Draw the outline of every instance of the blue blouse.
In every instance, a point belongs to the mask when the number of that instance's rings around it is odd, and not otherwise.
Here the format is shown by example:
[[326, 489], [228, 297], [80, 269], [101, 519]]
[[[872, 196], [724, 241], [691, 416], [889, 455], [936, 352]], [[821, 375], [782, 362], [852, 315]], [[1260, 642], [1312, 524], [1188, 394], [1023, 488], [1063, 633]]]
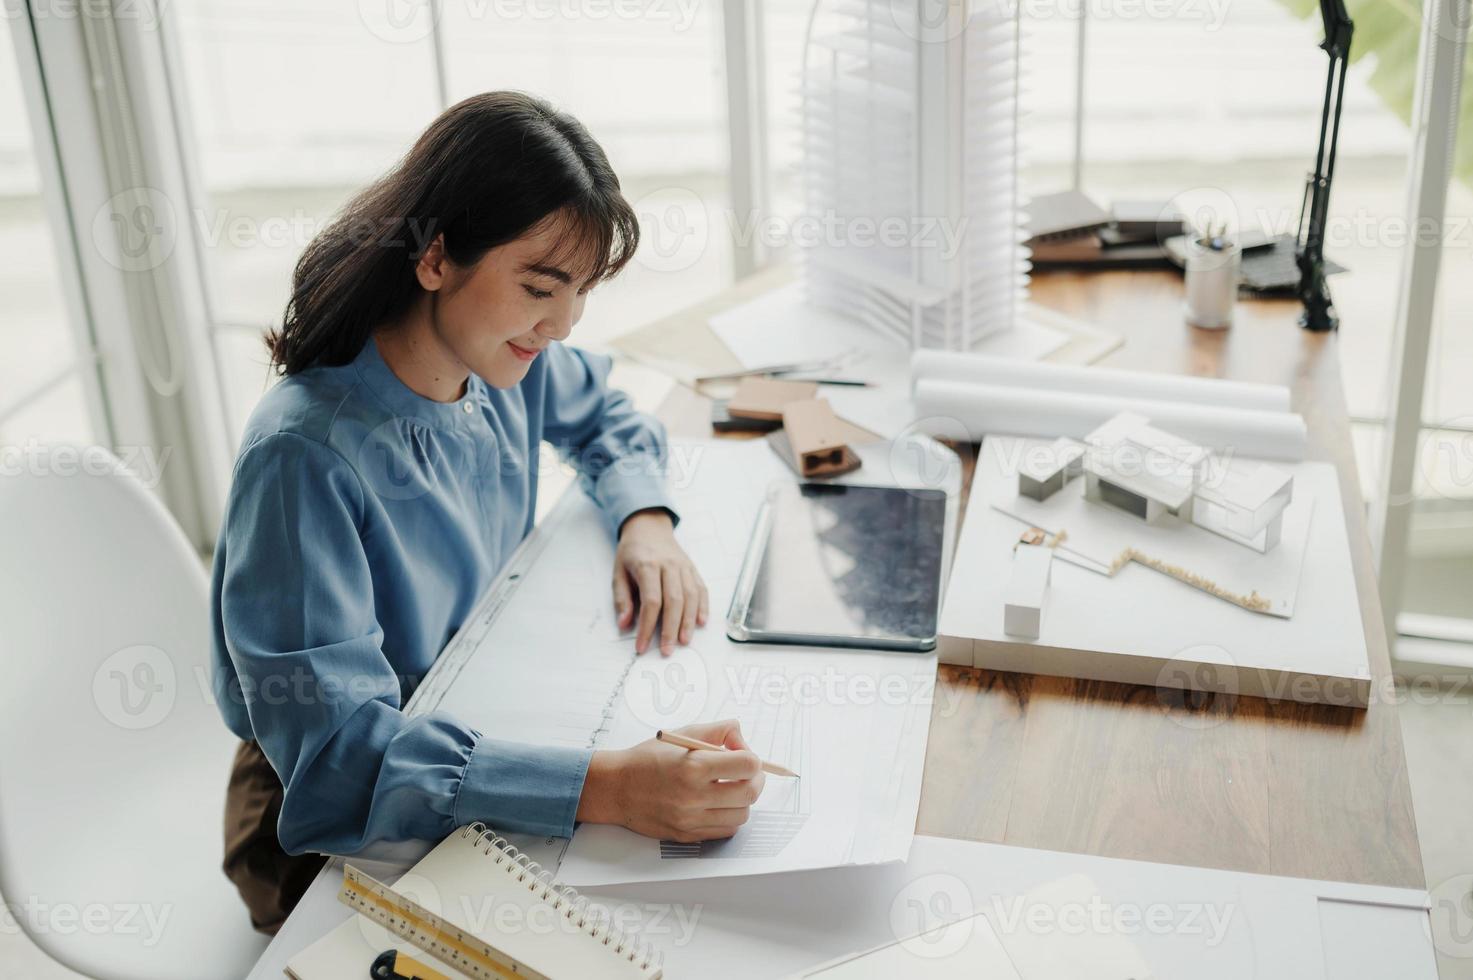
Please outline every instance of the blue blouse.
[[313, 368], [285, 379], [265, 395], [246, 426], [214, 560], [212, 684], [227, 725], [240, 738], [257, 741], [286, 788], [277, 831], [287, 852], [354, 853], [376, 840], [439, 839], [456, 827], [479, 820], [508, 831], [570, 836], [591, 752], [489, 739], [443, 710], [408, 719], [400, 709], [509, 556], [533, 526], [540, 445], [546, 439], [579, 469], [583, 485], [601, 507], [612, 535], [635, 510], [672, 506], [664, 488], [665, 437], [659, 422], [634, 411], [627, 396], [606, 386], [610, 360], [551, 343], [516, 388], [495, 390], [473, 374], [461, 400], [442, 404], [419, 396], [397, 379], [371, 340], [349, 365]]

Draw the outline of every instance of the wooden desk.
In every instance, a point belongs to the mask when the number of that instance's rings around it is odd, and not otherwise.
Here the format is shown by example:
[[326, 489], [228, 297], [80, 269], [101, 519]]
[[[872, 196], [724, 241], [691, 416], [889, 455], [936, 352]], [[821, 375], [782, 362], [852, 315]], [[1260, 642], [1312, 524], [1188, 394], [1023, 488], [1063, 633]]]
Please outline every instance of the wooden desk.
[[[1180, 276], [1172, 272], [1054, 273], [1034, 279], [1033, 296], [1041, 303], [1121, 332], [1127, 343], [1103, 362], [1110, 366], [1286, 384], [1309, 427], [1312, 457], [1333, 462], [1338, 470], [1373, 678], [1372, 704], [1367, 711], [1165, 691], [1126, 685], [943, 666], [939, 677], [917, 830], [922, 833], [1097, 855], [1383, 885], [1424, 887], [1399, 724], [1391, 693], [1390, 664], [1341, 387], [1335, 337], [1309, 334], [1296, 326], [1298, 306], [1289, 300], [1241, 303], [1235, 327], [1220, 334], [1192, 329], [1182, 323]], [[720, 348], [705, 319], [789, 278], [786, 272], [769, 272], [747, 280], [714, 299], [640, 330], [642, 338], [685, 352]], [[708, 411], [701, 396], [677, 386], [659, 412], [674, 435], [709, 436]]]

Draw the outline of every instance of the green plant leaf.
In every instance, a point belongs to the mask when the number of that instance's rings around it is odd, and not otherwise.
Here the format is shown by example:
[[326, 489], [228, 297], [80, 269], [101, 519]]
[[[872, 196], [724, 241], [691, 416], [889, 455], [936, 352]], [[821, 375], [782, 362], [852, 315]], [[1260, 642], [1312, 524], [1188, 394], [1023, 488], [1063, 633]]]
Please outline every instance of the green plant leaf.
[[[1421, 9], [1417, 0], [1344, 0], [1355, 26], [1351, 49], [1351, 62], [1356, 63], [1367, 57], [1374, 59], [1369, 84], [1388, 107], [1409, 125], [1415, 93], [1421, 25]], [[1473, 72], [1473, 48], [1470, 48], [1459, 106], [1458, 142], [1454, 168], [1455, 175], [1465, 183], [1473, 184], [1473, 86], [1466, 81]], [[1282, 6], [1300, 18], [1319, 20], [1319, 0], [1279, 0]]]

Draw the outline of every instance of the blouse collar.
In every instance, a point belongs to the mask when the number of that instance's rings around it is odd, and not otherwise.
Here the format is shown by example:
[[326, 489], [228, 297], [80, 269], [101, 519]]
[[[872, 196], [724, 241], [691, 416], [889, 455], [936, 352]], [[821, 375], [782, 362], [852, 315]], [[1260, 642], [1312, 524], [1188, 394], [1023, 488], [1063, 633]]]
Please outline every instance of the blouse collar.
[[483, 382], [473, 373], [468, 376], [465, 395], [453, 402], [439, 402], [420, 395], [407, 386], [383, 359], [374, 338], [370, 336], [353, 364], [363, 382], [395, 414], [441, 428], [467, 428], [479, 422], [482, 408], [486, 401]]

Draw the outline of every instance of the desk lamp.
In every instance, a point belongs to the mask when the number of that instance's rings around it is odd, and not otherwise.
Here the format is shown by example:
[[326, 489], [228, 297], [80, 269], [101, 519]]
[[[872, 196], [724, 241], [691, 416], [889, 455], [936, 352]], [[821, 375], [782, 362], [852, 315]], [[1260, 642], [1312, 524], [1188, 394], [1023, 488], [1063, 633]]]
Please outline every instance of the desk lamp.
[[1343, 97], [1353, 26], [1343, 0], [1319, 0], [1326, 37], [1319, 46], [1329, 57], [1328, 71], [1315, 171], [1307, 177], [1296, 242], [1296, 262], [1300, 275], [1298, 294], [1305, 308], [1299, 324], [1306, 329], [1318, 332], [1334, 330], [1338, 327], [1338, 318], [1329, 294], [1324, 260], [1324, 239], [1332, 180], [1334, 172]]

